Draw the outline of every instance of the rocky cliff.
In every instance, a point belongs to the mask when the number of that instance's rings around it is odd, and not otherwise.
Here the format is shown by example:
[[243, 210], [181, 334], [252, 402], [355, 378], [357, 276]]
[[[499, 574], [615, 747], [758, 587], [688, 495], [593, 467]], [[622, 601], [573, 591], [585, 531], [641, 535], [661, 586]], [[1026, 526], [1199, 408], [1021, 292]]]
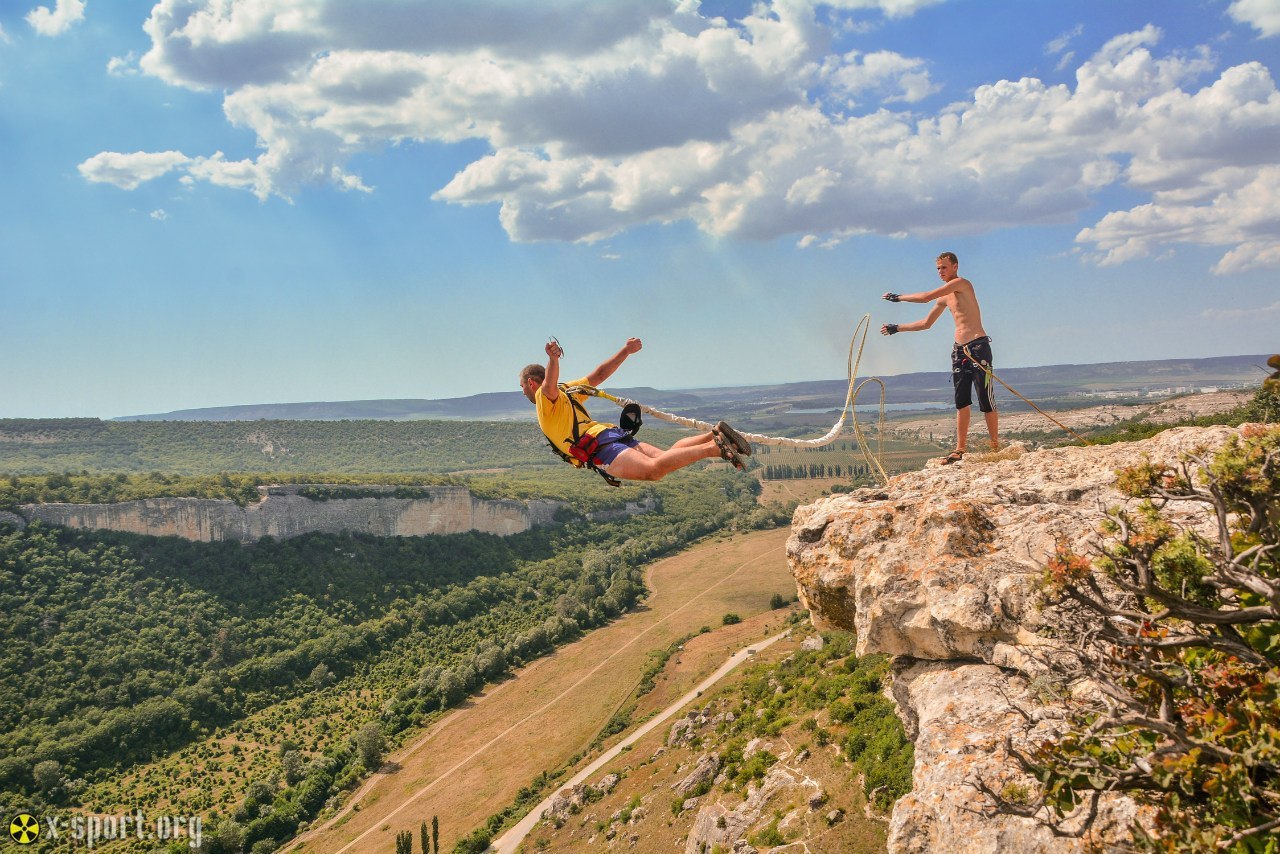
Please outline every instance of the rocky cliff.
[[[1043, 565], [1060, 539], [1083, 552], [1097, 535], [1106, 508], [1128, 501], [1114, 488], [1116, 469], [1144, 461], [1173, 462], [1188, 450], [1220, 447], [1235, 428], [1174, 428], [1145, 441], [1101, 447], [1054, 449], [1023, 453], [1017, 449], [944, 467], [937, 464], [893, 478], [887, 486], [830, 497], [796, 510], [787, 552], [802, 600], [817, 627], [856, 631], [858, 654], [886, 653], [896, 657], [892, 694], [915, 748], [914, 791], [894, 804], [888, 848], [901, 852], [1055, 852], [1107, 847], [1125, 838], [1137, 813], [1132, 801], [1107, 799], [1090, 832], [1080, 839], [1062, 839], [1031, 819], [993, 815], [974, 782], [981, 781], [996, 792], [1010, 784], [1030, 784], [1006, 753], [1006, 737], [1017, 747], [1053, 736], [1059, 714], [1037, 689], [1034, 648], [1051, 642], [1036, 633], [1053, 622], [1054, 614], [1039, 605], [1038, 591]], [[1017, 708], [1036, 710], [1029, 721]], [[1175, 517], [1192, 526], [1205, 520]]]
[[281, 540], [311, 532], [372, 534], [379, 536], [415, 536], [476, 531], [507, 535], [550, 523], [560, 503], [552, 501], [483, 500], [473, 497], [464, 486], [443, 486], [424, 489], [425, 497], [399, 498], [382, 496], [312, 500], [296, 493], [302, 487], [264, 488], [261, 502], [242, 507], [229, 500], [182, 498], [159, 498], [108, 504], [24, 504], [19, 511], [25, 520], [78, 528], [112, 530], [160, 536], [171, 535], [199, 541], [237, 540], [250, 543], [267, 535]]

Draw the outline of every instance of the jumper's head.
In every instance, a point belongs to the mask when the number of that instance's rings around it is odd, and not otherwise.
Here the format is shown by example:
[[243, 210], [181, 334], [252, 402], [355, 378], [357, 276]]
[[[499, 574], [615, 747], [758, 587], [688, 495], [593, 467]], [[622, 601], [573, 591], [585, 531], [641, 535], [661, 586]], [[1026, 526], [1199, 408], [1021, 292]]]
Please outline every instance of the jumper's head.
[[544, 381], [546, 375], [544, 366], [537, 364], [529, 364], [520, 372], [520, 389], [531, 403], [536, 402], [535, 394]]

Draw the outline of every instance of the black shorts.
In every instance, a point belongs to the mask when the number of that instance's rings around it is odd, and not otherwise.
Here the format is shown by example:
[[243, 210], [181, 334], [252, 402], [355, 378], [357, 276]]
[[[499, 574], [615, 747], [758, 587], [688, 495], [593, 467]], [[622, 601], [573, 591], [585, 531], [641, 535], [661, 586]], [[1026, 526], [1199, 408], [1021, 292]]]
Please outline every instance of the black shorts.
[[[954, 344], [952, 352], [952, 378], [956, 410], [970, 406], [972, 402], [971, 388], [976, 388], [980, 410], [984, 413], [994, 411], [993, 399], [994, 395], [993, 382], [989, 374], [980, 365], [990, 369], [993, 365], [990, 337], [984, 336], [975, 339], [964, 345]], [[976, 364], [967, 357], [964, 351], [965, 346], [980, 364]]]

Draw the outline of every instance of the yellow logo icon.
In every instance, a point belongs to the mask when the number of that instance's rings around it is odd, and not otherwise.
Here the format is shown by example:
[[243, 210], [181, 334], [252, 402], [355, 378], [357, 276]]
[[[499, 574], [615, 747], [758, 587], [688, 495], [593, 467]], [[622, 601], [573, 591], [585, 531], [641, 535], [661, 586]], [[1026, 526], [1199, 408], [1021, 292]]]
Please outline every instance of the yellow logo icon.
[[27, 845], [35, 842], [39, 838], [40, 824], [35, 817], [25, 812], [16, 816], [9, 825], [9, 832], [12, 839], [19, 845]]

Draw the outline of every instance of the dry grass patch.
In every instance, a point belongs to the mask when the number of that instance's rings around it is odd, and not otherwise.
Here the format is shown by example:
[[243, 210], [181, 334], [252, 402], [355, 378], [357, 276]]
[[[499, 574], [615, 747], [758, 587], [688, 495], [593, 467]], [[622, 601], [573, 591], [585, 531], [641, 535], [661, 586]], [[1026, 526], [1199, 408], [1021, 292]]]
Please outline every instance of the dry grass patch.
[[635, 688], [652, 652], [706, 625], [718, 627], [725, 613], [736, 612], [746, 619], [768, 610], [771, 594], [795, 587], [783, 553], [788, 529], [777, 529], [710, 541], [654, 564], [648, 574], [651, 594], [640, 609], [523, 668], [515, 676], [489, 689], [446, 719], [388, 758], [402, 767], [395, 773], [376, 776], [361, 809], [340, 825], [305, 840], [302, 851], [391, 850], [398, 830], [416, 831], [420, 823], [439, 815], [442, 844], [446, 849], [515, 799], [516, 792], [545, 770], [561, 768], [591, 742]]

